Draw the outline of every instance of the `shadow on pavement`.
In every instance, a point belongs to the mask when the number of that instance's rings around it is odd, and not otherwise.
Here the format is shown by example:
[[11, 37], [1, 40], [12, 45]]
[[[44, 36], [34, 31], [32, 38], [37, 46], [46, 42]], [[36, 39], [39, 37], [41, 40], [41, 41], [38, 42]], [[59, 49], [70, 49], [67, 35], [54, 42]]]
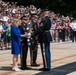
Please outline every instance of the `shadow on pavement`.
[[[51, 69], [51, 71], [44, 71], [46, 72], [42, 71], [44, 72], [40, 72], [38, 73], [33, 75], [66, 75], [72, 72], [76, 71], [76, 62], [73, 62], [65, 65], [64, 65]], [[5, 67], [0, 67], [0, 70], [5, 71], [12, 71], [12, 67], [10, 66], [3, 66]], [[29, 69], [32, 70], [39, 71], [39, 69], [33, 68]]]
[[5, 67], [0, 67], [0, 70], [9, 71], [13, 70], [12, 69], [12, 67], [10, 66], [3, 66]]
[[[5, 71], [12, 71], [12, 67], [10, 66], [2, 66], [4, 67], [0, 67], [0, 70]], [[39, 71], [39, 69], [29, 67], [29, 69], [26, 69], [22, 71], [29, 70]], [[19, 68], [20, 68], [20, 67], [19, 66]]]
[[65, 75], [70, 73], [76, 71], [76, 62], [74, 62], [69, 64], [68, 64], [54, 68], [50, 71], [48, 71], [44, 72], [44, 71], [33, 75]]

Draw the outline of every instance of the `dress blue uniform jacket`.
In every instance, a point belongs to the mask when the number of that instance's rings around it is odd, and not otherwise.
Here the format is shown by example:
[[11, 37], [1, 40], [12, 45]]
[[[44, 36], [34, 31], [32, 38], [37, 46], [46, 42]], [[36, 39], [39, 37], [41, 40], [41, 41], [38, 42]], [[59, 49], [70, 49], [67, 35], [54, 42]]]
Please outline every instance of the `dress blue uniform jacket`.
[[39, 33], [39, 38], [38, 38], [40, 43], [43, 42], [48, 42], [52, 41], [52, 38], [50, 32], [51, 25], [51, 21], [47, 15], [46, 17], [42, 18], [40, 25], [39, 29], [38, 27], [37, 29], [33, 35], [34, 37], [34, 35], [38, 35]]
[[21, 34], [19, 28], [15, 26], [11, 26], [11, 31], [12, 37], [11, 35], [12, 41], [12, 49], [11, 53], [14, 54], [20, 54], [21, 53], [20, 50], [20, 46]]

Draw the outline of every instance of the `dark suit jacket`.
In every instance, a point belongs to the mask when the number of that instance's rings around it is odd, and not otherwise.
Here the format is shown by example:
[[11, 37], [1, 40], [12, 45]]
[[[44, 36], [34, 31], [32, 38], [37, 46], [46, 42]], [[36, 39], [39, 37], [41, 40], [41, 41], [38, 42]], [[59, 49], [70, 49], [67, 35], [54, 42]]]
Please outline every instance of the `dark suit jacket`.
[[[19, 27], [19, 28], [21, 32], [21, 34], [25, 34], [27, 26], [26, 24], [22, 23], [21, 24]], [[27, 44], [27, 38], [22, 37], [21, 39], [21, 43], [25, 44], [26, 46]]]

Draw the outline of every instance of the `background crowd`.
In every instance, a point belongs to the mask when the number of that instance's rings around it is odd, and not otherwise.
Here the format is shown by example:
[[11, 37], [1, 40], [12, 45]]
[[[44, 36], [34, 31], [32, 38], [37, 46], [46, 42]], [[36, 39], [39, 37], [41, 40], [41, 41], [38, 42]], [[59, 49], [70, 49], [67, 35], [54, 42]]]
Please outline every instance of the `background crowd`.
[[[0, 4], [0, 45], [2, 50], [3, 50], [5, 49], [3, 48], [8, 49], [10, 48], [11, 36], [11, 30], [10, 26], [12, 25], [12, 21], [16, 18], [16, 19], [20, 19], [22, 16], [26, 16], [27, 18], [28, 19], [29, 19], [31, 15], [31, 13], [34, 14], [32, 13], [37, 13], [38, 18], [37, 22], [39, 23], [41, 19], [41, 14], [40, 16], [41, 9], [39, 8], [34, 7], [36, 6], [30, 5], [25, 7], [23, 6], [18, 6], [16, 1], [14, 4], [13, 2], [9, 3], [10, 2], [5, 2], [1, 1]], [[52, 11], [50, 11], [50, 15], [49, 16], [52, 23], [51, 29], [50, 30], [52, 37], [52, 41], [55, 42], [60, 42], [61, 39], [63, 43], [64, 42], [67, 40], [68, 42], [68, 40], [72, 40], [73, 43], [74, 41], [74, 37], [76, 42], [76, 33], [75, 29], [76, 29], [75, 23], [76, 25], [76, 21], [75, 19], [71, 17], [58, 14], [56, 14]], [[28, 20], [28, 24], [30, 21]]]

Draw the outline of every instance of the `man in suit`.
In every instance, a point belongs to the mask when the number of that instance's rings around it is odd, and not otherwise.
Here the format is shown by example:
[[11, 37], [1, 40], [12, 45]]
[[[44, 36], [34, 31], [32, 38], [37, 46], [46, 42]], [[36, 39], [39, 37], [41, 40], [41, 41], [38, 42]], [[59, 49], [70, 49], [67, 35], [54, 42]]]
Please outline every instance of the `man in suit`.
[[[35, 32], [32, 37], [36, 35], [39, 35], [39, 42], [40, 42], [41, 46], [44, 46], [45, 55], [43, 55], [43, 50], [42, 50], [42, 55], [44, 57], [43, 64], [45, 66], [42, 68], [38, 70], [42, 70], [42, 71], [50, 71], [51, 68], [51, 63], [50, 62], [51, 61], [51, 58], [50, 57], [51, 57], [51, 53], [50, 53], [50, 41], [52, 41], [52, 39], [51, 39], [50, 28], [51, 28], [51, 20], [49, 19], [49, 13], [50, 13], [48, 10], [44, 10], [42, 11], [41, 16], [42, 16], [42, 20], [41, 20], [40, 26], [37, 29]], [[43, 48], [42, 49], [43, 49]]]

